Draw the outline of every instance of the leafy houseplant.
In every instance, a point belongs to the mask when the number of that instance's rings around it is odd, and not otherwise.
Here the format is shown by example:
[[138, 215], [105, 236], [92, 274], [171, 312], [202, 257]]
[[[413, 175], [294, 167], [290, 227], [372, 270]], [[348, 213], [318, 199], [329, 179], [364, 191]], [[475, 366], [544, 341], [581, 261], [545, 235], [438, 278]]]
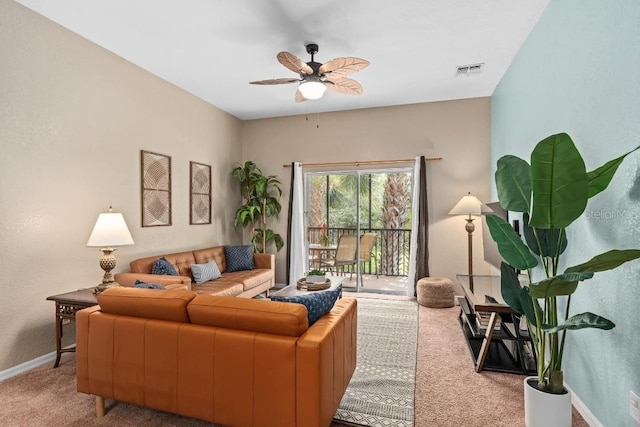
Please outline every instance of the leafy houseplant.
[[[504, 209], [523, 213], [523, 231], [525, 243], [507, 221], [493, 215], [487, 215], [486, 219], [493, 239], [506, 263], [501, 265], [501, 288], [504, 300], [516, 311], [525, 315], [538, 358], [537, 367], [538, 389], [547, 393], [564, 394], [562, 363], [566, 331], [585, 328], [612, 329], [615, 325], [610, 320], [589, 312], [569, 316], [571, 297], [580, 282], [593, 277], [594, 273], [614, 269], [624, 263], [640, 257], [640, 249], [612, 250], [596, 256], [584, 263], [570, 267], [559, 273], [561, 256], [568, 244], [565, 229], [584, 213], [588, 199], [606, 189], [619, 166], [626, 156], [640, 147], [606, 163], [593, 171], [587, 172], [581, 155], [568, 134], [562, 133], [548, 137], [537, 144], [531, 155], [531, 165], [516, 156], [507, 155], [498, 160], [495, 177], [499, 201]], [[566, 298], [566, 308], [563, 321], [559, 319], [558, 306], [559, 298]], [[527, 273], [529, 286], [520, 286], [516, 269]], [[532, 270], [540, 265], [545, 278], [533, 282]]]
[[263, 174], [253, 161], [247, 161], [242, 165], [238, 165], [233, 170], [231, 175], [239, 181], [243, 203], [236, 211], [234, 219], [234, 227], [242, 226], [244, 228], [251, 226], [252, 241], [255, 252], [266, 252], [267, 245], [274, 243], [278, 251], [283, 247], [284, 243], [280, 235], [267, 228], [267, 218], [278, 215], [282, 209], [278, 199], [282, 194], [281, 183], [276, 176]]

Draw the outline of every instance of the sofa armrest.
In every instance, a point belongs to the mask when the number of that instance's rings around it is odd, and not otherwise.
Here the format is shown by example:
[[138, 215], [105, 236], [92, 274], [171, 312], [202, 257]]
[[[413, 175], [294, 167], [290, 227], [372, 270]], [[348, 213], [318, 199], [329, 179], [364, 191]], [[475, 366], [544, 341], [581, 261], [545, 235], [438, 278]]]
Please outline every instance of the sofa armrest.
[[90, 393], [89, 372], [89, 364], [88, 360], [89, 354], [89, 318], [92, 313], [99, 311], [101, 309], [99, 305], [95, 305], [78, 311], [75, 316], [76, 336], [76, 367], [77, 389], [79, 392]]
[[268, 253], [254, 253], [254, 263], [256, 268], [263, 269], [268, 269], [275, 270], [275, 255]]
[[125, 272], [123, 273], [118, 273], [114, 275], [114, 280], [121, 285], [130, 287], [134, 286], [136, 280], [138, 280], [149, 283], [154, 283], [162, 285], [169, 289], [180, 289], [191, 290], [191, 278], [186, 276], [156, 275], [158, 274], [138, 273]]
[[343, 298], [337, 301], [333, 309], [310, 327], [298, 340], [296, 355], [296, 365], [297, 425], [313, 427], [329, 426], [356, 367], [357, 349], [357, 299]]

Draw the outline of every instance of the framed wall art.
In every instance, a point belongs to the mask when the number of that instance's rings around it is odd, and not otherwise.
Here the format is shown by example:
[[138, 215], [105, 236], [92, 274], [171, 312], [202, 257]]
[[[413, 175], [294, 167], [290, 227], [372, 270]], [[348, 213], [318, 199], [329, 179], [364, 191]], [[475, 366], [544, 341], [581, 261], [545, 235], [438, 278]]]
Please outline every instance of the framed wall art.
[[163, 226], [170, 226], [172, 222], [171, 199], [171, 157], [166, 155], [143, 150], [141, 150], [141, 187], [142, 219], [142, 227]]
[[194, 225], [201, 224], [211, 224], [211, 166], [204, 164], [191, 161], [190, 164], [190, 224]]

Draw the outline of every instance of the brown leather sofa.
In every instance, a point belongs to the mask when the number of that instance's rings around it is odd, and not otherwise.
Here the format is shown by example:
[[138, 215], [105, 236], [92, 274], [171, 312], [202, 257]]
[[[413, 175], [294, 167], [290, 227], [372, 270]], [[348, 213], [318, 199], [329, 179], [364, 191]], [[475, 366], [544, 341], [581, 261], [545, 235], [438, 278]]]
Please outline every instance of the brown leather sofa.
[[77, 391], [96, 395], [96, 416], [104, 416], [104, 398], [113, 399], [229, 426], [329, 427], [355, 369], [357, 341], [357, 300], [347, 298], [339, 299], [332, 310], [309, 327], [306, 308], [301, 304], [196, 294], [191, 291], [142, 289], [120, 287], [108, 289], [98, 296], [99, 305], [79, 311], [76, 316]]
[[[134, 286], [136, 280], [163, 285], [170, 289], [188, 289], [200, 294], [205, 294], [223, 296], [234, 296], [251, 298], [272, 288], [275, 284], [275, 256], [271, 254], [254, 253], [255, 270], [226, 272], [226, 260], [224, 246], [214, 247], [137, 259], [130, 262], [130, 272], [119, 273], [114, 276], [114, 280], [124, 286]], [[193, 278], [190, 267], [194, 264], [204, 264], [214, 259], [222, 274], [220, 278], [200, 284], [192, 283]], [[161, 257], [165, 258], [174, 266], [179, 276], [161, 275], [155, 275], [151, 273], [154, 262]]]

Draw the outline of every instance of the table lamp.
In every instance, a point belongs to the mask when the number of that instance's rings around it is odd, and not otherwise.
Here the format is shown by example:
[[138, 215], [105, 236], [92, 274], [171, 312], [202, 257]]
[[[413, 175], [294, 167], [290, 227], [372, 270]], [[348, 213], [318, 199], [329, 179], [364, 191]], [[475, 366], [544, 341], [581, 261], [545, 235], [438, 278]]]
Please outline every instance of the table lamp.
[[468, 234], [468, 271], [470, 288], [473, 293], [473, 282], [472, 243], [472, 236], [475, 226], [473, 223], [474, 219], [471, 215], [480, 215], [482, 212], [482, 202], [469, 192], [467, 195], [463, 196], [457, 204], [449, 211], [449, 215], [467, 215], [465, 228]]
[[96, 293], [99, 293], [112, 286], [120, 286], [113, 279], [111, 272], [116, 266], [116, 260], [113, 253], [116, 249], [112, 246], [130, 245], [134, 243], [122, 213], [114, 213], [111, 206], [108, 213], [100, 213], [87, 243], [87, 247], [100, 247], [103, 254], [100, 260], [100, 266], [105, 272], [102, 282], [96, 287]]

